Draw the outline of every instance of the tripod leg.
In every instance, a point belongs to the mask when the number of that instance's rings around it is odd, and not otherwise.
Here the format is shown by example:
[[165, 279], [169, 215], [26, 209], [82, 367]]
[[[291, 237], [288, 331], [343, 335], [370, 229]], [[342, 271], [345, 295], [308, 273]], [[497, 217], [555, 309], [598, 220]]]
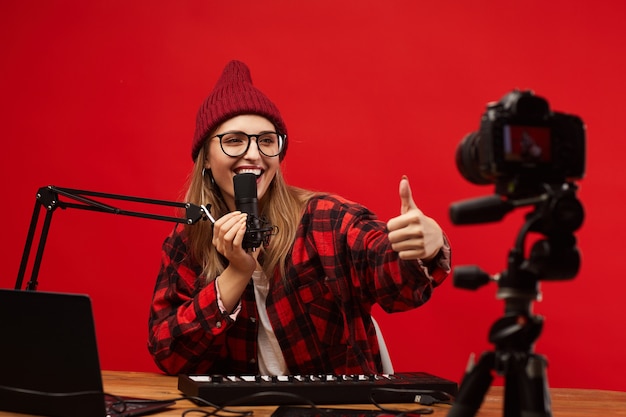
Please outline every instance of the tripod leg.
[[494, 367], [495, 355], [493, 352], [487, 352], [482, 355], [477, 364], [471, 367], [464, 377], [453, 405], [446, 417], [466, 417], [475, 416], [483, 401], [485, 395], [493, 380], [492, 371]]
[[511, 367], [506, 374], [506, 385], [504, 411], [504, 417], [552, 417], [551, 405], [545, 369], [546, 369], [546, 360], [542, 356], [525, 354], [514, 359], [511, 358]]
[[547, 363], [544, 357], [536, 355], [531, 355], [528, 360], [525, 373], [526, 379], [526, 388], [522, 390], [523, 396], [522, 417], [552, 417], [551, 402], [548, 387], [546, 372]]

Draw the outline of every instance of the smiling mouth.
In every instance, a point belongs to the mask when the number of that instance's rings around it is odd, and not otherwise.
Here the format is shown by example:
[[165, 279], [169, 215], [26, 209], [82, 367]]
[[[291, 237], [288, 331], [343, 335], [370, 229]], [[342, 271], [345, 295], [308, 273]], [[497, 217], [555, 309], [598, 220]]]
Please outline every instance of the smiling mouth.
[[261, 169], [242, 168], [240, 169], [236, 169], [235, 172], [237, 174], [250, 173], [254, 174], [258, 179], [264, 171]]

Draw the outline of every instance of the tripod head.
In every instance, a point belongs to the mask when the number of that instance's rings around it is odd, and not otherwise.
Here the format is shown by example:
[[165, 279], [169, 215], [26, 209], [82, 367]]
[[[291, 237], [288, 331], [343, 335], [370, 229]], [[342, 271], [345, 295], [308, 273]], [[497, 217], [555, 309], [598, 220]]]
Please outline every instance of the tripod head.
[[[580, 254], [576, 244], [574, 232], [580, 228], [584, 219], [584, 208], [576, 196], [577, 185], [571, 182], [555, 185], [543, 184], [543, 193], [532, 198], [516, 199], [504, 199], [500, 196], [467, 200], [451, 204], [450, 211], [452, 220], [457, 224], [480, 223], [495, 216], [501, 218], [504, 213], [518, 207], [533, 205], [534, 209], [526, 215], [526, 220], [518, 235], [514, 246], [509, 254], [506, 271], [492, 277], [476, 266], [459, 266], [454, 269], [454, 285], [460, 288], [476, 289], [492, 280], [496, 281], [499, 287], [498, 296], [504, 299], [515, 298], [528, 299], [537, 299], [539, 295], [537, 287], [540, 280], [563, 280], [575, 277], [580, 267]], [[539, 233], [543, 237], [534, 243], [526, 257], [526, 240], [531, 232]], [[487, 214], [477, 215], [483, 206]]]
[[[542, 331], [543, 319], [532, 314], [532, 302], [540, 298], [539, 284], [540, 280], [561, 280], [574, 278], [577, 274], [580, 266], [580, 253], [577, 247], [574, 233], [583, 224], [584, 214], [582, 205], [575, 195], [576, 187], [573, 183], [566, 183], [559, 186], [545, 186], [545, 193], [532, 200], [534, 209], [526, 215], [526, 220], [518, 235], [515, 245], [510, 251], [507, 262], [507, 269], [493, 277], [475, 265], [456, 267], [453, 274], [455, 287], [474, 290], [493, 280], [498, 284], [497, 297], [505, 301], [505, 315], [492, 326], [489, 336], [490, 342], [495, 344], [499, 351], [514, 350], [528, 352]], [[526, 239], [530, 232], [537, 232], [543, 237], [533, 243], [526, 257]], [[464, 206], [462, 201], [452, 208], [456, 213], [463, 212]], [[477, 202], [472, 201], [469, 206], [474, 210]], [[520, 206], [518, 202], [509, 206]]]

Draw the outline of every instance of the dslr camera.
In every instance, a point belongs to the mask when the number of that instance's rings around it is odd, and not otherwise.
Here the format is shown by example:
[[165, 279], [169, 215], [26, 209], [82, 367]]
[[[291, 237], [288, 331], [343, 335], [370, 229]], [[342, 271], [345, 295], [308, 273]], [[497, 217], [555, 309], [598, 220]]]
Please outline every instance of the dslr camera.
[[[535, 209], [526, 213], [524, 223], [515, 240], [515, 246], [509, 251], [506, 270], [492, 276], [476, 265], [454, 267], [454, 286], [473, 290], [493, 280], [498, 284], [497, 296], [505, 301], [505, 314], [492, 325], [488, 340], [495, 345], [495, 351], [484, 353], [478, 362], [467, 371], [448, 417], [470, 416], [478, 409], [495, 372], [506, 378], [506, 394], [504, 415], [518, 416], [523, 415], [551, 416], [545, 372], [546, 359], [532, 351], [543, 326], [543, 318], [532, 313], [532, 301], [540, 299], [539, 280], [561, 280], [576, 277], [580, 266], [580, 255], [575, 234], [584, 221], [584, 209], [575, 194], [577, 188], [574, 181], [583, 177], [585, 169], [585, 127], [580, 117], [551, 111], [547, 101], [529, 91], [514, 90], [495, 103], [489, 103], [482, 117], [479, 130], [466, 135], [457, 148], [455, 157], [458, 170], [465, 179], [477, 185], [495, 183], [496, 195], [465, 200], [450, 205], [450, 217], [454, 224], [473, 224], [500, 220], [513, 209], [532, 205]], [[526, 239], [533, 232], [544, 236], [531, 242]]]
[[487, 109], [482, 116], [479, 131], [467, 134], [457, 147], [455, 156], [457, 168], [463, 177], [470, 182], [478, 185], [495, 184], [495, 193], [512, 199], [532, 197], [542, 193], [545, 185], [556, 185], [583, 178], [585, 168], [585, 127], [582, 119], [577, 116], [551, 111], [548, 102], [531, 91], [514, 90], [503, 97], [500, 101], [487, 104]]

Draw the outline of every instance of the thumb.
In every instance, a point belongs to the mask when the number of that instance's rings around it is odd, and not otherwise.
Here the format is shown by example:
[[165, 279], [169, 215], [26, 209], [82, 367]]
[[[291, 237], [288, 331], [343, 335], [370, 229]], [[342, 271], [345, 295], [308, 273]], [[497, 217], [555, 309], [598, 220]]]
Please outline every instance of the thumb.
[[401, 201], [401, 214], [405, 214], [412, 209], [417, 209], [417, 206], [413, 200], [412, 193], [408, 179], [408, 178], [405, 174], [400, 181], [399, 192], [400, 197]]

